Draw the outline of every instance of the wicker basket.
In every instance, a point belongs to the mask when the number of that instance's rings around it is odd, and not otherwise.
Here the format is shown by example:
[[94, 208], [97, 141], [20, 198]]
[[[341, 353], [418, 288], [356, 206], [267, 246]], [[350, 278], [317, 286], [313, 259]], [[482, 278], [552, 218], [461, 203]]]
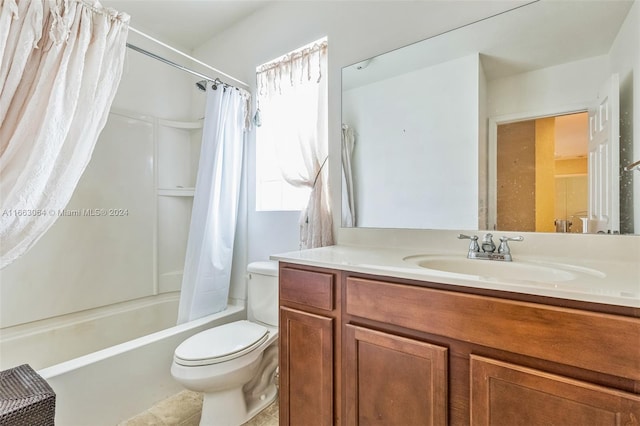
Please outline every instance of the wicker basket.
[[4, 371], [0, 371], [0, 425], [23, 426], [47, 426], [54, 425], [55, 411], [55, 394], [46, 381], [31, 368], [27, 363]]

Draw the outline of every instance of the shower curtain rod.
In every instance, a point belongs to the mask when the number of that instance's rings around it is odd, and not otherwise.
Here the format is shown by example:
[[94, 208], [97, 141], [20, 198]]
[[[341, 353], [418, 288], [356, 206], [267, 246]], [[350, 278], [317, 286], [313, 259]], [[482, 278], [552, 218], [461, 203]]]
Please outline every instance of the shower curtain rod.
[[[129, 31], [136, 33], [178, 54], [207, 68], [248, 88], [250, 87], [248, 84], [205, 63], [171, 46], [140, 31], [132, 27], [129, 27]], [[215, 81], [215, 79], [178, 64], [160, 56], [127, 42], [126, 46], [138, 52], [175, 67], [209, 81]]]
[[160, 61], [164, 63], [172, 66], [182, 70], [191, 74], [210, 81], [215, 81], [215, 79], [206, 75], [202, 74], [198, 72], [185, 67], [153, 53], [138, 47], [129, 43], [126, 43], [126, 47]]

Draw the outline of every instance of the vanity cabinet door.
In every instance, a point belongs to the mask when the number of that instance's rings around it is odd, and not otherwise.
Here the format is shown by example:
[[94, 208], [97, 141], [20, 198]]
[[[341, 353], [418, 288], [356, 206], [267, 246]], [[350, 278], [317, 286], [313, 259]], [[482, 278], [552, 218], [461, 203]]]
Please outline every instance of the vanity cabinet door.
[[638, 425], [640, 421], [640, 396], [588, 383], [488, 358], [471, 355], [471, 425], [510, 425], [515, 426], [558, 425]]
[[347, 324], [345, 328], [345, 383], [346, 425], [447, 425], [447, 348], [433, 345], [424, 342]]
[[333, 355], [334, 319], [281, 306], [280, 314], [280, 425], [331, 425], [333, 421], [333, 392], [334, 362]]

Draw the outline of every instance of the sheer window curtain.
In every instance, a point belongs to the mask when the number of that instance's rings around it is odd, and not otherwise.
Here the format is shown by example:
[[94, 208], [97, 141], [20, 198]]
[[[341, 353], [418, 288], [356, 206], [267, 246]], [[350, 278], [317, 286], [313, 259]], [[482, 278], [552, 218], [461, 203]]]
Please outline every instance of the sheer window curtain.
[[104, 126], [122, 73], [129, 19], [128, 15], [103, 7], [96, 0], [0, 0], [0, 269], [5, 267], [28, 250], [56, 220], [58, 210], [65, 207], [89, 161], [99, 134]]
[[[328, 182], [327, 87], [327, 41], [323, 41], [286, 56], [279, 60], [264, 65], [257, 71], [259, 104], [262, 125], [261, 132], [269, 133], [276, 142], [281, 171], [286, 181], [296, 187], [307, 187], [311, 189], [308, 203], [300, 216], [300, 248], [309, 248], [325, 246], [333, 244], [333, 235]], [[296, 166], [300, 164], [305, 166], [301, 169]]]
[[203, 135], [187, 248], [178, 315], [178, 324], [189, 321], [224, 310], [227, 305], [230, 284], [235, 232], [237, 223], [241, 184], [249, 94], [245, 92], [218, 84], [216, 90], [208, 84]]

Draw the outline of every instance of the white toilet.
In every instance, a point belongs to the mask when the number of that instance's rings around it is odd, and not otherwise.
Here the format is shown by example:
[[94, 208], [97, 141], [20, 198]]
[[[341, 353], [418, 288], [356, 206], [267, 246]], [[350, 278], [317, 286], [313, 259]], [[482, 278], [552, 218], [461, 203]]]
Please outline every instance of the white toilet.
[[247, 312], [248, 319], [225, 324], [199, 333], [187, 339], [176, 348], [171, 369], [172, 376], [186, 388], [204, 394], [202, 413], [200, 426], [235, 426], [246, 422], [273, 401], [277, 397], [276, 374], [278, 358], [278, 263], [274, 261], [253, 262], [248, 265]]

